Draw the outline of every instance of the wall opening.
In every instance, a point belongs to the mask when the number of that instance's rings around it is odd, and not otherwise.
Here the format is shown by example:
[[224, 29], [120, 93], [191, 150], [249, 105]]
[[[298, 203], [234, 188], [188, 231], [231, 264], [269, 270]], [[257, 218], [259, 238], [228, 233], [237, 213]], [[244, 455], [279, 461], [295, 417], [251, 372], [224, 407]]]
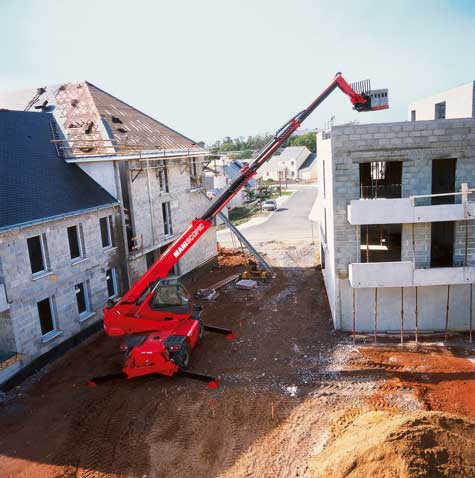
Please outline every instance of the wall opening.
[[431, 225], [431, 267], [453, 267], [454, 240], [454, 236], [455, 222], [433, 222]]
[[172, 227], [171, 210], [170, 206], [170, 202], [165, 202], [163, 203], [162, 204], [162, 212], [164, 231], [165, 236], [168, 236], [173, 234]]
[[445, 102], [436, 103], [435, 106], [435, 110], [434, 119], [445, 119], [446, 117], [446, 102], [444, 101]]
[[402, 228], [402, 224], [386, 224], [382, 225], [361, 225], [361, 232], [360, 255], [360, 262], [396, 262], [401, 261], [401, 248]]
[[360, 179], [360, 199], [393, 198], [401, 198], [402, 168], [402, 161], [374, 161], [376, 162], [360, 163], [359, 167]]
[[[432, 194], [438, 194], [451, 193], [455, 192], [456, 159], [437, 159], [432, 161]], [[450, 204], [454, 204], [456, 195], [433, 197], [431, 197], [431, 205]]]

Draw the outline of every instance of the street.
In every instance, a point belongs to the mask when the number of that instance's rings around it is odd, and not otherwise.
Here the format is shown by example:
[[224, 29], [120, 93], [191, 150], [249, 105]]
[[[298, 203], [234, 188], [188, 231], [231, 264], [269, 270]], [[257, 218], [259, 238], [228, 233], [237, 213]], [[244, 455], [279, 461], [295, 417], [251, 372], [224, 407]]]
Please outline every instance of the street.
[[[255, 225], [249, 225], [245, 223], [238, 228], [253, 245], [259, 250], [261, 243], [273, 240], [277, 240], [282, 243], [290, 245], [307, 244], [317, 240], [317, 229], [315, 224], [313, 224], [313, 233], [314, 237], [312, 237], [312, 224], [308, 217], [309, 214], [317, 195], [317, 186], [312, 184], [310, 185], [292, 185], [291, 188], [296, 190], [293, 196], [287, 199], [278, 210], [273, 213], [265, 222]], [[220, 244], [225, 247], [231, 247], [239, 243], [235, 241], [234, 244], [231, 237], [231, 232], [227, 228], [217, 232], [217, 238]]]

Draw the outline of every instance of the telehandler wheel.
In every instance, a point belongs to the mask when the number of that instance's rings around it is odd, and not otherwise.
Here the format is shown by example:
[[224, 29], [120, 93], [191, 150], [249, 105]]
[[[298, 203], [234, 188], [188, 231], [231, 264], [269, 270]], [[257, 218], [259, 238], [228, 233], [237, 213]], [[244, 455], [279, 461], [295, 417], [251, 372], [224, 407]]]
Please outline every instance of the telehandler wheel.
[[202, 319], [200, 319], [198, 320], [199, 326], [199, 333], [198, 337], [200, 341], [203, 338], [205, 330], [204, 328], [204, 324]]
[[177, 365], [182, 368], [186, 368], [189, 366], [191, 353], [189, 345], [187, 341], [185, 341], [182, 345], [179, 352], [176, 357], [176, 361]]

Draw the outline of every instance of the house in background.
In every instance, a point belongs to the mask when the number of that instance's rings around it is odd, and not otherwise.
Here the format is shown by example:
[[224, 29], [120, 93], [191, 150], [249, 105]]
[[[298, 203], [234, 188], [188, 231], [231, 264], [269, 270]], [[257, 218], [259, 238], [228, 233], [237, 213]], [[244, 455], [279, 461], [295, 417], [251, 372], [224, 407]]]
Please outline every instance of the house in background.
[[[81, 82], [57, 85], [31, 90], [0, 94], [0, 108], [52, 113], [56, 120], [54, 132], [58, 152], [67, 164], [76, 164], [119, 202], [126, 271], [125, 284], [126, 288], [141, 276], [153, 263], [170, 243], [206, 208], [207, 201], [203, 194], [200, 182], [203, 159], [208, 153], [192, 140], [111, 95], [88, 82]], [[211, 227], [190, 252], [182, 258], [172, 273], [183, 276], [216, 260], [216, 232]]]
[[412, 103], [408, 107], [408, 120], [412, 121], [446, 119], [469, 118], [475, 118], [475, 80], [468, 83], [440, 93], [427, 98], [418, 100]]
[[[223, 156], [218, 159], [212, 159], [202, 171], [202, 183], [203, 187], [206, 191], [209, 198], [214, 198], [224, 187], [232, 182], [239, 175], [241, 170], [245, 163], [240, 160], [231, 159], [226, 156]], [[256, 189], [258, 184], [256, 180], [251, 178], [243, 189], [239, 191], [231, 200], [228, 205], [228, 210], [241, 205], [246, 201], [246, 190], [252, 190]]]
[[98, 329], [103, 307], [109, 299], [120, 294], [120, 284], [124, 276], [119, 204], [116, 199], [76, 165], [67, 163], [58, 156], [52, 137], [53, 116], [47, 113], [0, 111], [0, 384], [23, 368], [59, 346], [63, 346]]
[[316, 158], [306, 146], [296, 146], [284, 148], [280, 154], [276, 154], [265, 164], [259, 170], [257, 177], [263, 180], [284, 181], [282, 180], [297, 181], [311, 181], [316, 179], [316, 175], [317, 167]]

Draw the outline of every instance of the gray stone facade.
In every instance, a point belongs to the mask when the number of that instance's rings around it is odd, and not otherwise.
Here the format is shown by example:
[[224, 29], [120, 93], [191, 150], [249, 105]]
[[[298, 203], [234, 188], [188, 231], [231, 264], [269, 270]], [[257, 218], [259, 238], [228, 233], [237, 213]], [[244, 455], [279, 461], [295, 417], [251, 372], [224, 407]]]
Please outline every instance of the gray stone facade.
[[[391, 123], [383, 124], [339, 126], [332, 128], [329, 140], [320, 132], [317, 142], [319, 163], [319, 204], [321, 225], [325, 214], [327, 219], [326, 242], [323, 233], [324, 226], [319, 227], [326, 251], [324, 276], [336, 328], [351, 331], [353, 309], [351, 285], [349, 281], [349, 264], [360, 262], [360, 226], [349, 224], [347, 208], [351, 201], [360, 199], [359, 163], [376, 161], [402, 161], [402, 198], [417, 195], [426, 195], [432, 193], [432, 160], [456, 158], [455, 191], [460, 191], [462, 183], [467, 183], [470, 188], [475, 188], [475, 119], [452, 119], [446, 120]], [[415, 269], [430, 269], [431, 247], [431, 223], [402, 224], [401, 260], [413, 262]], [[419, 327], [426, 330], [443, 329], [445, 320], [447, 285], [419, 287]], [[453, 266], [475, 266], [475, 225], [471, 217], [466, 226], [465, 221], [456, 221]], [[381, 312], [380, 330], [399, 330], [401, 289], [389, 287], [378, 289], [378, 307]], [[469, 284], [452, 286], [450, 300], [451, 324], [455, 330], [466, 330], [468, 325], [469, 295], [470, 288]], [[356, 290], [356, 314], [357, 330], [372, 330], [374, 310], [374, 288]], [[414, 306], [415, 288], [404, 288], [408, 330], [414, 327]], [[467, 249], [468, 259], [465, 264], [465, 240], [466, 232], [468, 237]], [[427, 199], [418, 199], [417, 205], [430, 204]], [[321, 192], [325, 181], [325, 197]], [[475, 200], [472, 193], [469, 200]], [[325, 161], [325, 176], [323, 167]]]
[[[77, 214], [61, 219], [5, 232], [0, 235], [0, 261], [2, 274], [0, 280], [5, 286], [9, 309], [0, 314], [0, 349], [21, 353], [22, 365], [26, 364], [98, 321], [102, 320], [102, 309], [108, 299], [106, 271], [113, 268], [116, 272], [118, 294], [123, 288], [123, 253], [119, 240], [114, 247], [103, 248], [99, 221], [101, 217], [112, 216], [115, 238], [120, 237], [120, 219], [117, 206], [100, 209], [92, 212]], [[26, 238], [44, 234], [47, 251], [48, 271], [37, 276], [32, 273]], [[56, 332], [43, 337], [40, 325], [37, 303], [46, 298], [52, 299]], [[70, 256], [67, 228], [74, 225], [81, 225], [84, 250], [84, 256], [74, 262]], [[90, 313], [79, 315], [75, 287], [78, 283], [86, 283], [89, 302]]]
[[[190, 224], [193, 219], [199, 217], [205, 209], [208, 202], [200, 187], [193, 187], [190, 178], [189, 164], [190, 158], [184, 159], [166, 160], [169, 192], [161, 192], [156, 162], [149, 162], [148, 169], [146, 164], [136, 161], [130, 162], [129, 189], [131, 219], [135, 236], [143, 239], [143, 250], [129, 256], [130, 272], [131, 283], [137, 280], [146, 270], [146, 254], [155, 251], [155, 258], [159, 257], [159, 249], [169, 244], [179, 236]], [[178, 267], [178, 275], [184, 275], [217, 256], [215, 227], [211, 227], [179, 262]], [[172, 233], [165, 236], [162, 203], [170, 203]], [[200, 174], [201, 157], [197, 162], [198, 173]]]

